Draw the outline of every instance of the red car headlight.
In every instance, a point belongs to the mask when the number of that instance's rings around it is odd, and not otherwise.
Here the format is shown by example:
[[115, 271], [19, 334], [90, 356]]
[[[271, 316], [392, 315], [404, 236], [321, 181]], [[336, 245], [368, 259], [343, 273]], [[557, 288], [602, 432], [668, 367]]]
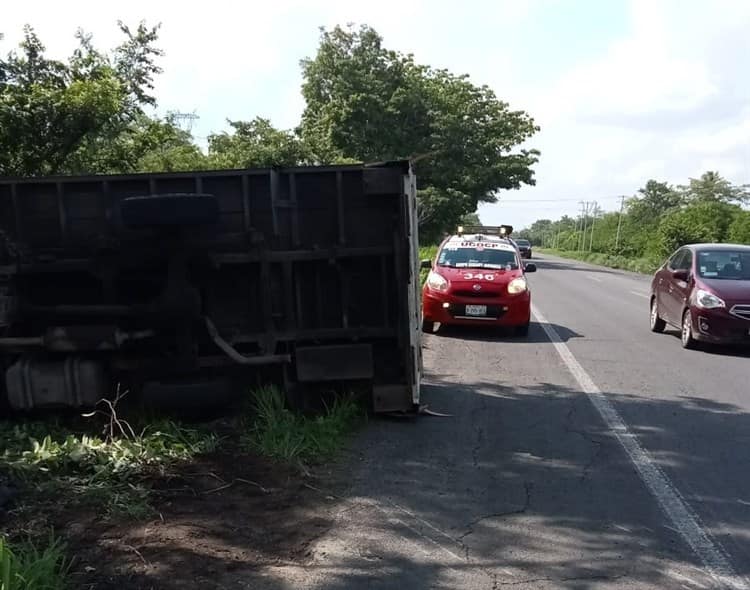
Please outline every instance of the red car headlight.
[[710, 309], [725, 308], [726, 306], [725, 302], [714, 294], [702, 289], [697, 289], [695, 293], [695, 304], [702, 309]]
[[447, 280], [443, 276], [431, 270], [428, 276], [426, 282], [429, 288], [434, 290], [444, 292], [448, 290], [449, 284]]
[[525, 292], [528, 288], [526, 279], [522, 277], [517, 278], [512, 280], [508, 285], [508, 294], [519, 294]]

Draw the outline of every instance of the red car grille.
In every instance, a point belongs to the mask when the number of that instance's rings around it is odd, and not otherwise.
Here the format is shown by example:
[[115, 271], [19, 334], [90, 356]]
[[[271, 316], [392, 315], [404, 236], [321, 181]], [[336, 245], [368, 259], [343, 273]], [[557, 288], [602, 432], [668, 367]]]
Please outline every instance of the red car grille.
[[740, 305], [735, 305], [731, 308], [730, 313], [736, 317], [747, 320], [750, 320], [750, 304], [738, 304]]
[[461, 305], [459, 306], [452, 306], [451, 313], [454, 317], [475, 319], [490, 318], [501, 318], [505, 313], [507, 309], [497, 305], [491, 305], [487, 306], [486, 315], [484, 316], [469, 316], [466, 312], [466, 305]]
[[480, 298], [485, 299], [492, 298], [496, 298], [500, 297], [500, 293], [487, 292], [480, 290], [481, 291], [465, 290], [457, 290], [452, 292], [453, 295], [457, 297], [474, 298]]

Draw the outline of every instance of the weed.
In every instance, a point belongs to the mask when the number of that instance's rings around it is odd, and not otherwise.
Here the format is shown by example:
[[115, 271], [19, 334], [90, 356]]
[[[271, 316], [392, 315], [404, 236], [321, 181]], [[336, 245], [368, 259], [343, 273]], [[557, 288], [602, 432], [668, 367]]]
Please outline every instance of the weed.
[[51, 536], [44, 549], [39, 549], [30, 541], [13, 548], [9, 546], [6, 540], [0, 535], [0, 590], [61, 590], [67, 586], [66, 579], [70, 564], [65, 557], [65, 546], [58, 540]]
[[267, 387], [254, 392], [254, 415], [251, 420], [249, 432], [242, 436], [243, 446], [257, 451], [264, 455], [290, 463], [314, 462], [331, 457], [341, 448], [347, 436], [351, 433], [362, 414], [361, 409], [352, 398], [339, 398], [321, 415], [310, 417], [297, 414], [286, 407], [284, 396], [277, 388]]

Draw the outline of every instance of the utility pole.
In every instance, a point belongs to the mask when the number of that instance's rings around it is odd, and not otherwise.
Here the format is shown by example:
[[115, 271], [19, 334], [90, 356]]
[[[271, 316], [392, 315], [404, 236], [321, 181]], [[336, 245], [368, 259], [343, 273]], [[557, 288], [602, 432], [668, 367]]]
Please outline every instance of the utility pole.
[[619, 244], [621, 228], [625, 196], [621, 196], [621, 205], [619, 214], [618, 219], [618, 225], [616, 235], [616, 242], [615, 251], [619, 253]]
[[587, 232], [588, 219], [590, 202], [584, 202], [583, 216], [582, 223], [583, 223], [579, 249], [580, 252], [585, 252], [586, 230]]
[[590, 236], [589, 252], [592, 252], [595, 222], [596, 218], [598, 205], [596, 200], [593, 205], [592, 215], [591, 238]]
[[[584, 205], [585, 205], [584, 201], [580, 201], [579, 203], [581, 206], [580, 221], [581, 219], [581, 231], [584, 227]], [[576, 224], [577, 251], [580, 251], [581, 247], [581, 241], [579, 231], [578, 224]]]

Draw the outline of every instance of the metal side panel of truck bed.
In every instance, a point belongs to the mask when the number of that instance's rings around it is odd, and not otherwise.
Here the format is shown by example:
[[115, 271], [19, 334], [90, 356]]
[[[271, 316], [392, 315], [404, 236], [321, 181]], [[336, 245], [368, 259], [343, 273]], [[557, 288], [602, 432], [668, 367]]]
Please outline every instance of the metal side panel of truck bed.
[[418, 405], [421, 367], [416, 202], [416, 180], [407, 161], [371, 165], [333, 166], [76, 177], [0, 178], [0, 369], [5, 377], [4, 392], [13, 408], [91, 405], [123, 381], [146, 392], [154, 382], [177, 390], [273, 367], [291, 388], [304, 391], [315, 384], [346, 383], [370, 388], [375, 411], [409, 411]]

